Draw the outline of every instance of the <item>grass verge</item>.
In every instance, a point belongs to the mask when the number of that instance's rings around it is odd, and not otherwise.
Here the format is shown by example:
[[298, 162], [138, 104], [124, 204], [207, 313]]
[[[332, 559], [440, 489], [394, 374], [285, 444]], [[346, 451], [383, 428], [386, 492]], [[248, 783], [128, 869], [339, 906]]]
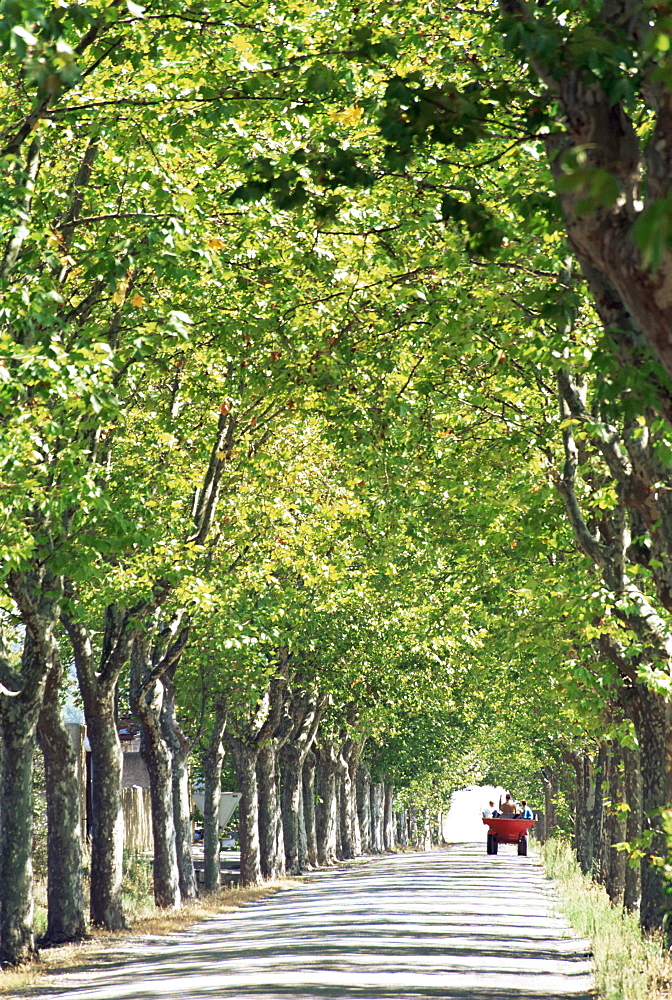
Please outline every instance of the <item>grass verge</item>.
[[113, 932], [91, 929], [89, 939], [83, 942], [41, 950], [36, 961], [16, 969], [0, 971], [0, 996], [11, 998], [25, 997], [42, 978], [52, 974], [81, 971], [96, 964], [110, 948], [127, 940], [147, 936], [172, 934], [187, 929], [197, 923], [217, 915], [234, 911], [247, 903], [260, 899], [297, 884], [289, 878], [242, 889], [232, 888], [205, 895], [175, 911], [162, 911], [147, 902], [134, 906], [126, 915], [128, 926], [126, 930]]
[[565, 840], [553, 839], [541, 847], [541, 857], [548, 877], [555, 880], [560, 898], [560, 909], [575, 930], [590, 940], [595, 968], [595, 984], [599, 1000], [670, 1000], [672, 996], [672, 957], [664, 947], [661, 935], [642, 936], [636, 914], [627, 913], [612, 904], [604, 889], [582, 873], [571, 847]]

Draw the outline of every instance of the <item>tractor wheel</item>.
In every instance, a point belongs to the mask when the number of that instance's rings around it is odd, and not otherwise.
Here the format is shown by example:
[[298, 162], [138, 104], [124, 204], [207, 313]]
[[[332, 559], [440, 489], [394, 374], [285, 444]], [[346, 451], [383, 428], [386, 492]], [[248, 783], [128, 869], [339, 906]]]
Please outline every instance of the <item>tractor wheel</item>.
[[522, 835], [518, 842], [518, 856], [527, 856], [528, 852], [528, 835]]

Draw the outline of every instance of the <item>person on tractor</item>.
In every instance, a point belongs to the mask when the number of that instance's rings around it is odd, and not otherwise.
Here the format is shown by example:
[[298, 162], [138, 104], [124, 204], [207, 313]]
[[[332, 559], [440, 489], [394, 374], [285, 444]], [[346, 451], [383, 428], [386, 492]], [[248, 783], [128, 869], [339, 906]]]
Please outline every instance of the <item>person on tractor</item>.
[[514, 800], [512, 800], [510, 793], [506, 793], [504, 802], [500, 804], [499, 814], [503, 817], [514, 818], [518, 813], [518, 808]]

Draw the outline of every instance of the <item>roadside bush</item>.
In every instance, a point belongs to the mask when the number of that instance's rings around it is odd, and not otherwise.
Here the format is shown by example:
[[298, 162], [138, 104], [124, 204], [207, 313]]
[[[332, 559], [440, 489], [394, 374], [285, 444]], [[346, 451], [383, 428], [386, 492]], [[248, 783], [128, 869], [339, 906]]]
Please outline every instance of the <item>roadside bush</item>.
[[151, 856], [124, 853], [122, 892], [124, 907], [132, 913], [136, 913], [154, 907], [153, 876], [153, 868]]

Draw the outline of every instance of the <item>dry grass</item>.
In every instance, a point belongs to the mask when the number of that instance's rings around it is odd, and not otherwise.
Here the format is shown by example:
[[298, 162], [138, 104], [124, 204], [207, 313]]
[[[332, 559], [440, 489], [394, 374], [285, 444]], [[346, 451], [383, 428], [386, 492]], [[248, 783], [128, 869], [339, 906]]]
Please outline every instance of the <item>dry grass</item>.
[[123, 931], [110, 932], [95, 929], [91, 930], [89, 939], [83, 942], [42, 950], [36, 961], [13, 970], [0, 970], [0, 997], [23, 998], [44, 977], [55, 973], [80, 971], [95, 963], [116, 944], [141, 937], [171, 934], [188, 929], [195, 924], [222, 913], [232, 912], [244, 905], [298, 884], [295, 880], [286, 879], [265, 883], [260, 886], [240, 889], [232, 888], [205, 895], [175, 911], [163, 911], [148, 907], [127, 917], [129, 927]]
[[579, 934], [590, 938], [595, 968], [595, 981], [598, 1000], [672, 1000], [672, 955], [666, 947], [660, 934], [642, 935], [636, 914], [624, 913], [622, 909], [612, 905], [604, 889], [582, 874], [572, 850], [565, 841], [555, 839], [547, 842], [541, 850], [546, 873], [555, 880], [560, 897], [562, 911]]

